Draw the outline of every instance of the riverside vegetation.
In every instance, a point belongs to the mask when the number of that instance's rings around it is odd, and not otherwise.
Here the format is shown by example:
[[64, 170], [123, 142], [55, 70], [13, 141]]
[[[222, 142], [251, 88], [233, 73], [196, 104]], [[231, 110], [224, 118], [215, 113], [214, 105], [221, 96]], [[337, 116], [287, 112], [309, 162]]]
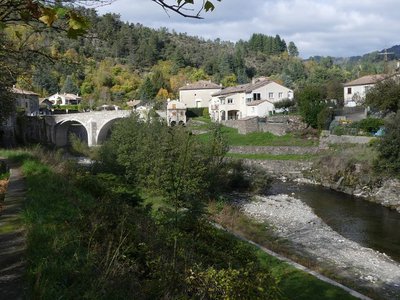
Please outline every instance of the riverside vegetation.
[[[207, 207], [211, 200], [219, 199], [227, 190], [258, 191], [266, 188], [267, 178], [255, 182], [249, 179], [258, 170], [248, 170], [238, 163], [224, 160], [226, 149], [219, 127], [213, 128], [212, 137], [207, 143], [199, 141], [183, 127], [168, 128], [156, 120], [144, 122], [134, 116], [117, 124], [109, 142], [100, 148], [96, 154], [98, 162], [89, 169], [78, 166], [71, 162], [62, 160], [61, 152], [44, 152], [40, 147], [27, 152], [3, 152], [2, 154], [21, 161], [24, 174], [27, 178], [28, 195], [23, 217], [27, 230], [28, 296], [44, 299], [64, 298], [115, 299], [139, 298], [144, 299], [166, 298], [239, 299], [277, 299], [296, 296], [300, 299], [319, 299], [352, 298], [344, 292], [290, 267], [260, 252], [253, 247], [210, 225]], [[307, 284], [308, 289], [304, 290], [301, 284]]]

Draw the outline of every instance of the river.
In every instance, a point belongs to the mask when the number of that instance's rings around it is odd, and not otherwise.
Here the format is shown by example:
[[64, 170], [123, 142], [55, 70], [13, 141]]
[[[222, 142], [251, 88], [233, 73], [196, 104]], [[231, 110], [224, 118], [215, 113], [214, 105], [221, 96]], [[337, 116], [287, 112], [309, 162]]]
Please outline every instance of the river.
[[363, 246], [368, 247], [388, 255], [398, 262], [400, 262], [400, 214], [396, 212], [377, 204], [369, 202], [364, 199], [355, 197], [318, 186], [304, 185], [300, 185], [290, 182], [285, 183], [278, 181], [273, 184], [269, 194], [290, 194], [294, 193], [294, 197], [299, 199], [312, 208], [319, 217], [334, 230], [343, 236]]

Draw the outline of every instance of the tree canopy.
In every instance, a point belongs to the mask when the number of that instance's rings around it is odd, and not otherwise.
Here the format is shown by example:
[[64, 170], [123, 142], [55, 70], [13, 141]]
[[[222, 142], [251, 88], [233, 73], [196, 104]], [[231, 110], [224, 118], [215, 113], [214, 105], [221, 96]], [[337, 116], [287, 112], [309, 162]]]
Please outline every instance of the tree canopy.
[[368, 105], [372, 108], [385, 112], [397, 112], [400, 108], [400, 84], [398, 80], [394, 78], [391, 78], [378, 82], [373, 88], [369, 90], [366, 96], [366, 105]]

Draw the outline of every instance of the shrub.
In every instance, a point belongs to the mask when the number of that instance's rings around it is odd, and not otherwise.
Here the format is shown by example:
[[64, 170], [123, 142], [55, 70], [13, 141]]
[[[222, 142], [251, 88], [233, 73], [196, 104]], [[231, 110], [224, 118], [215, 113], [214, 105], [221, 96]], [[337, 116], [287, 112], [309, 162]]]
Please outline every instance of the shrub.
[[208, 108], [204, 108], [203, 111], [203, 115], [202, 113], [203, 117], [210, 119], [208, 118], [210, 118], [209, 109]]
[[369, 118], [364, 119], [354, 124], [357, 128], [364, 131], [364, 132], [373, 133], [379, 130], [380, 127], [384, 125], [384, 121], [383, 119], [373, 118], [369, 117]]

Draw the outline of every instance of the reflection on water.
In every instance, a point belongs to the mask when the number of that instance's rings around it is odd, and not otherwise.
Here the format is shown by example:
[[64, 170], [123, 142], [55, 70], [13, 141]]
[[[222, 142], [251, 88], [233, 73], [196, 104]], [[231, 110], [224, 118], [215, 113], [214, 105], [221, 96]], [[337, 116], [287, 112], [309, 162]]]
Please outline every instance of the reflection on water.
[[345, 237], [362, 245], [385, 253], [400, 262], [400, 214], [396, 212], [377, 204], [371, 203], [362, 199], [316, 186], [302, 185], [298, 185], [294, 183], [289, 183], [275, 182], [270, 192], [271, 194], [288, 193], [294, 193], [295, 197], [300, 199], [312, 208], [317, 215], [327, 224], [333, 229]]

